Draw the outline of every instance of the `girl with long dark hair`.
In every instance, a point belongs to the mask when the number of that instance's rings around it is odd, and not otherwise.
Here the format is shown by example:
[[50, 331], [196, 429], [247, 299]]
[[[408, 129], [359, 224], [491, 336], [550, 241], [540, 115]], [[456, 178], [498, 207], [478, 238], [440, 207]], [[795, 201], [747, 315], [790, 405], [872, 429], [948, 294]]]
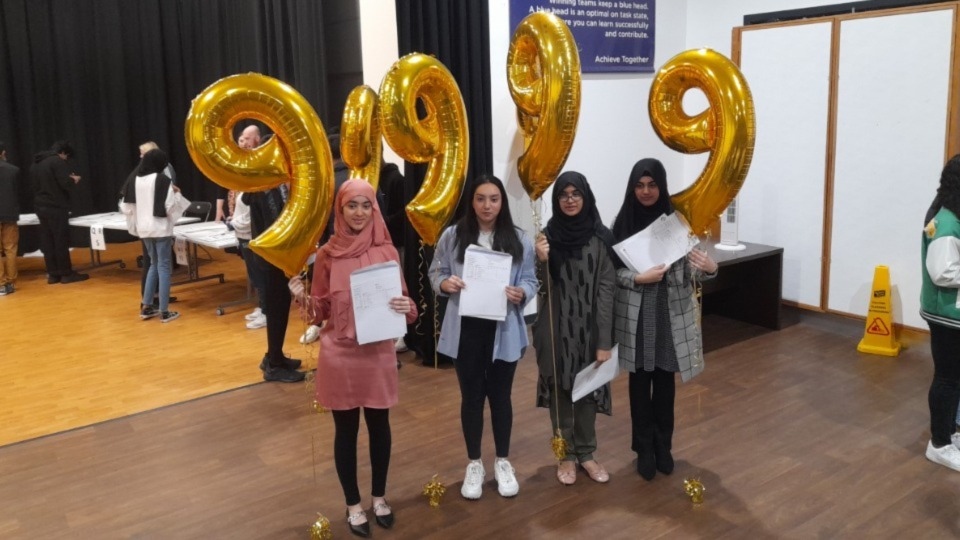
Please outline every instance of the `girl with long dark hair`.
[[[502, 182], [492, 175], [482, 175], [469, 187], [467, 195], [469, 204], [463, 217], [444, 231], [438, 243], [429, 273], [433, 288], [438, 294], [449, 296], [437, 351], [453, 358], [461, 391], [461, 421], [469, 460], [461, 493], [466, 499], [478, 499], [481, 495], [485, 470], [480, 460], [484, 402], [489, 399], [497, 459], [493, 465], [499, 493], [506, 498], [516, 495], [519, 489], [514, 469], [508, 460], [512, 421], [511, 391], [517, 362], [524, 354], [528, 341], [522, 310], [527, 300], [532, 299], [538, 290], [538, 283], [535, 275], [533, 245], [528, 236], [513, 224]], [[462, 278], [466, 248], [474, 244], [509, 254], [512, 258], [510, 284], [504, 288], [508, 306], [505, 321], [497, 321], [459, 315], [460, 293], [466, 286]]]

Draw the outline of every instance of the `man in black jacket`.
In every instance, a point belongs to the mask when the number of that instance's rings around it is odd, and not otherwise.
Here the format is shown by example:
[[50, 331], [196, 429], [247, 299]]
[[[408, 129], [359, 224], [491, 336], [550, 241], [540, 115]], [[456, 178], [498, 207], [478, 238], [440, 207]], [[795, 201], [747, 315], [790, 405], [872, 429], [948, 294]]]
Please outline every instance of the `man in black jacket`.
[[[274, 382], [298, 382], [303, 380], [305, 376], [304, 372], [297, 371], [301, 364], [300, 360], [285, 357], [282, 350], [289, 319], [291, 299], [287, 285], [288, 281], [283, 271], [257, 255], [253, 251], [249, 251], [264, 276], [264, 299], [267, 328], [267, 350], [260, 364], [264, 380]], [[250, 207], [251, 235], [256, 238], [270, 227], [280, 215], [286, 202], [287, 185], [265, 191], [245, 193], [241, 196], [244, 203]], [[240, 137], [238, 144], [241, 148], [250, 149], [258, 147], [261, 141], [259, 127], [249, 126]]]
[[19, 231], [17, 223], [19, 218], [20, 172], [18, 168], [7, 162], [5, 143], [0, 142], [0, 257], [3, 261], [0, 265], [0, 297], [13, 293], [17, 276], [17, 256], [19, 237]]
[[68, 141], [57, 141], [49, 150], [36, 154], [31, 171], [31, 177], [35, 191], [34, 206], [40, 222], [40, 241], [48, 276], [47, 284], [79, 282], [88, 279], [88, 275], [75, 272], [72, 268], [69, 250], [69, 214], [71, 194], [81, 177], [73, 172], [67, 160], [74, 154]]

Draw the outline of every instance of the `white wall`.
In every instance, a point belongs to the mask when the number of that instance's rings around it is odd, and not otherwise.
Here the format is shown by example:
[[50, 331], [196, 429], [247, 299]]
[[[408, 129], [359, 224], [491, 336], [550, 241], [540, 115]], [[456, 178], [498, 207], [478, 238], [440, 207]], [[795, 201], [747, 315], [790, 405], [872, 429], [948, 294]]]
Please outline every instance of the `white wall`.
[[[391, 1], [377, 0], [359, 0], [363, 78], [364, 84], [379, 92], [380, 84], [387, 71], [399, 58], [395, 3]], [[403, 160], [384, 142], [383, 147], [383, 156], [386, 161], [401, 164]]]
[[[686, 37], [686, 49], [710, 48], [730, 58], [732, 53], [732, 29], [743, 25], [744, 16], [748, 15], [837, 4], [842, 0], [687, 0]], [[706, 164], [708, 153], [685, 157], [683, 163], [683, 172], [684, 184], [688, 185], [696, 180]], [[706, 105], [706, 100], [693, 97], [684, 100], [688, 113], [703, 109]], [[657, 7], [666, 2], [661, 0]], [[657, 32], [661, 31], [658, 24]]]

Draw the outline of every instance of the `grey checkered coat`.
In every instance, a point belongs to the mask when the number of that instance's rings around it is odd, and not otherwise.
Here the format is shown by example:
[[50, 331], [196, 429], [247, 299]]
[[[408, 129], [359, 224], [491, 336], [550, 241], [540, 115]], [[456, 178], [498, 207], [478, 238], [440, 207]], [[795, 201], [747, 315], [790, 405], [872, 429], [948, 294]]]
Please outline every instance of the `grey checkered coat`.
[[[686, 382], [702, 372], [704, 367], [700, 329], [697, 325], [696, 316], [697, 312], [692, 283], [692, 270], [687, 259], [683, 258], [673, 264], [663, 278], [668, 287], [668, 301], [674, 346], [682, 380]], [[642, 301], [642, 286], [634, 283], [636, 273], [626, 268], [617, 269], [617, 287], [614, 309], [614, 336], [619, 345], [620, 367], [630, 372], [636, 372], [636, 337], [638, 318]], [[709, 279], [717, 274], [699, 273], [700, 280]]]

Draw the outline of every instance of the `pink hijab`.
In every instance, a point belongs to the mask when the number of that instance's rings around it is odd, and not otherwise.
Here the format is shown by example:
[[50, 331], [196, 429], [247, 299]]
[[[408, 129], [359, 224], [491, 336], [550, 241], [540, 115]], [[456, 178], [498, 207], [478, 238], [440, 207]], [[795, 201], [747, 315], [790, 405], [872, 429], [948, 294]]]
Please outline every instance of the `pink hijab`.
[[[375, 264], [391, 261], [396, 261], [399, 265], [399, 257], [385, 224], [372, 186], [364, 180], [350, 179], [341, 186], [336, 198], [335, 211], [334, 233], [326, 244], [321, 248], [320, 253], [328, 258], [330, 267], [328, 284], [314, 279], [312, 295], [322, 299], [337, 296], [346, 300], [350, 294], [350, 274], [355, 270]], [[370, 221], [361, 232], [353, 232], [343, 214], [343, 206], [358, 195], [368, 199], [373, 204], [373, 213]], [[352, 309], [334, 310], [341, 312], [330, 314], [338, 319], [335, 323], [338, 331], [347, 337], [355, 339], [356, 335], [352, 313]], [[404, 285], [404, 294], [408, 294]]]
[[[357, 257], [369, 249], [386, 244], [393, 245], [385, 224], [372, 186], [364, 180], [358, 179], [348, 179], [339, 189], [334, 207], [335, 217], [334, 228], [335, 232], [326, 245], [327, 254], [332, 258], [337, 259]], [[347, 222], [343, 214], [343, 206], [357, 196], [362, 196], [368, 199], [373, 205], [373, 212], [372, 219], [364, 229], [358, 233], [354, 232]]]

